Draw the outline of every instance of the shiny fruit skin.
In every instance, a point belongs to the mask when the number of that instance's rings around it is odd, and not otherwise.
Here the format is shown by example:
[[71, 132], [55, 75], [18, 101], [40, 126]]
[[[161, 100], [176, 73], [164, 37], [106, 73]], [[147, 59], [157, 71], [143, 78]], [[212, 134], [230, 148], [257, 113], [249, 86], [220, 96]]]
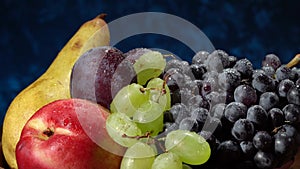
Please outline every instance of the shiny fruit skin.
[[22, 129], [30, 117], [41, 107], [55, 100], [66, 98], [70, 98], [70, 76], [72, 68], [77, 59], [85, 52], [90, 49], [97, 46], [109, 45], [109, 31], [104, 20], [102, 18], [100, 14], [99, 16], [83, 24], [75, 34], [58, 54], [57, 56], [45, 73], [16, 96], [10, 105], [6, 113], [3, 125], [2, 147], [5, 158], [11, 168], [17, 168], [15, 153], [16, 145], [20, 137]]
[[99, 105], [89, 101], [81, 99], [62, 99], [50, 103], [44, 106], [35, 113], [28, 121], [25, 125], [22, 131], [21, 136], [16, 148], [16, 158], [19, 169], [30, 169], [28, 168], [49, 169], [57, 168], [64, 169], [81, 169], [85, 168], [92, 169], [119, 169], [122, 158], [122, 156], [116, 155], [102, 148], [101, 145], [106, 144], [123, 153], [124, 149], [112, 140], [107, 133], [105, 127], [105, 121], [109, 115], [109, 111], [103, 107]]
[[119, 64], [123, 61], [124, 57], [123, 53], [115, 47], [109, 46], [101, 46], [92, 49], [84, 53], [76, 62], [72, 70], [71, 77], [70, 87], [71, 91], [71, 97], [84, 99], [96, 102], [107, 108], [108, 108], [111, 103], [115, 93], [112, 91], [119, 91], [123, 86], [123, 76], [119, 79], [114, 79], [114, 74], [115, 74]]

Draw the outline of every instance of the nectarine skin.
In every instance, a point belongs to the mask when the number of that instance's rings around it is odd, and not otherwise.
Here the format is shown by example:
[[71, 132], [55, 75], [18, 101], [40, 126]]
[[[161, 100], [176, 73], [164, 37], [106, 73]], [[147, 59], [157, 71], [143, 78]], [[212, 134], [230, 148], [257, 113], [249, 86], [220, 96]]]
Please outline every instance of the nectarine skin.
[[[55, 101], [41, 108], [31, 117], [22, 130], [21, 136], [16, 148], [16, 155], [18, 167], [20, 169], [36, 168], [43, 169], [51, 169], [55, 168], [66, 169], [64, 168], [81, 169], [85, 168], [92, 169], [119, 169], [122, 156], [114, 154], [102, 148], [100, 142], [108, 143], [121, 153], [125, 150], [115, 143], [113, 141], [106, 132], [105, 126], [105, 122], [109, 112], [101, 106], [85, 100], [77, 99], [65, 99], [56, 101]], [[92, 130], [87, 131], [82, 127], [86, 124], [90, 124]], [[93, 138], [88, 135], [92, 134], [96, 135], [100, 133], [102, 134]], [[86, 118], [82, 118], [85, 114]]]

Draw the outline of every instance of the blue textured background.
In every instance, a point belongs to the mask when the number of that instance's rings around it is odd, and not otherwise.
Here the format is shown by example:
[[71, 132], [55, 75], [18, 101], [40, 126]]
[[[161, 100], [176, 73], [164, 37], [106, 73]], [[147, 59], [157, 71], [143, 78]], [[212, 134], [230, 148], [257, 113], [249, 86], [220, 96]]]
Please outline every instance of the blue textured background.
[[[245, 57], [249, 58], [256, 67], [260, 66], [261, 61], [264, 56], [269, 53], [276, 53], [282, 60], [282, 62], [287, 62], [299, 51], [300, 45], [300, 18], [299, 11], [300, 1], [264, 1], [260, 0], [256, 1], [235, 1], [231, 0], [226, 2], [205, 0], [193, 1], [169, 0], [160, 1], [156, 0], [137, 1], [131, 0], [125, 2], [110, 0], [66, 0], [54, 1], [50, 0], [34, 1], [35, 0], [22, 1], [2, 0], [0, 3], [0, 17], [1, 21], [0, 32], [0, 123], [2, 123], [4, 116], [9, 104], [18, 93], [42, 74], [51, 63], [59, 51], [75, 32], [82, 23], [94, 17], [100, 13], [107, 13], [107, 22], [111, 21], [125, 15], [140, 12], [152, 11], [170, 13], [186, 19], [200, 28], [208, 37], [212, 42], [216, 48], [225, 50], [227, 52], [240, 58]], [[126, 43], [122, 43], [117, 46], [122, 50], [126, 51], [134, 47], [140, 47], [139, 45], [146, 47], [155, 47], [166, 48], [178, 55], [184, 57], [191, 57], [192, 53], [183, 45], [169, 38], [156, 36], [144, 35], [131, 38]]]

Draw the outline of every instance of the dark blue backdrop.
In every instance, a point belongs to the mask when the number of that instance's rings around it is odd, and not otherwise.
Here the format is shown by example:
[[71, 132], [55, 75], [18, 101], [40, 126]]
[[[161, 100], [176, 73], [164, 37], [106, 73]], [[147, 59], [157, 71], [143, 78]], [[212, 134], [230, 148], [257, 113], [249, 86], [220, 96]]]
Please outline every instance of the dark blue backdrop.
[[[300, 18], [299, 11], [300, 1], [259, 1], [235, 1], [231, 0], [226, 2], [205, 0], [193, 1], [171, 0], [151, 0], [141, 1], [129, 0], [125, 2], [114, 0], [91, 0], [87, 1], [81, 0], [66, 0], [54, 1], [50, 0], [36, 1], [32, 0], [24, 1], [2, 0], [0, 3], [0, 16], [1, 20], [0, 33], [0, 54], [1, 58], [0, 65], [0, 123], [2, 122], [8, 105], [17, 94], [19, 92], [42, 74], [50, 64], [64, 44], [68, 41], [82, 23], [94, 17], [100, 13], [107, 13], [107, 22], [111, 21], [125, 15], [140, 12], [152, 11], [170, 13], [186, 19], [201, 29], [208, 37], [212, 42], [216, 48], [225, 50], [230, 54], [240, 58], [245, 57], [249, 58], [257, 68], [260, 64], [262, 59], [267, 53], [274, 53], [281, 57], [283, 62], [287, 62], [299, 51], [300, 43]], [[141, 46], [148, 47], [158, 47], [169, 50], [180, 56], [190, 58], [192, 54], [190, 50], [178, 42], [166, 37], [146, 35], [142, 35], [136, 37], [130, 38], [125, 42], [118, 45], [121, 50], [126, 51], [132, 48]]]

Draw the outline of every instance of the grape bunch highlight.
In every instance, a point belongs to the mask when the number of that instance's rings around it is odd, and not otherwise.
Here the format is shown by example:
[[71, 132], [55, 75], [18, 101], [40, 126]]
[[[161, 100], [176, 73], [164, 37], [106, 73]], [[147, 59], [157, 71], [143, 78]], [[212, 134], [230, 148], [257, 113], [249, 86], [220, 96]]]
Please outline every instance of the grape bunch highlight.
[[122, 169], [148, 168], [153, 169], [180, 169], [184, 168], [203, 169], [224, 169], [247, 168], [255, 169], [264, 168], [278, 168], [294, 158], [300, 143], [299, 129], [300, 125], [300, 69], [294, 66], [299, 63], [299, 55], [287, 65], [283, 64], [275, 54], [269, 54], [264, 57], [261, 68], [254, 68], [251, 62], [246, 58], [239, 58], [228, 55], [224, 50], [216, 50], [212, 52], [200, 51], [193, 56], [191, 63], [173, 58], [167, 61], [166, 56], [159, 52], [144, 48], [137, 48], [124, 53], [114, 47], [106, 46], [92, 49], [82, 56], [76, 63], [72, 71], [71, 90], [71, 96], [92, 100], [108, 108], [111, 113], [106, 122], [106, 128], [108, 133], [115, 142], [127, 148], [121, 164]]

